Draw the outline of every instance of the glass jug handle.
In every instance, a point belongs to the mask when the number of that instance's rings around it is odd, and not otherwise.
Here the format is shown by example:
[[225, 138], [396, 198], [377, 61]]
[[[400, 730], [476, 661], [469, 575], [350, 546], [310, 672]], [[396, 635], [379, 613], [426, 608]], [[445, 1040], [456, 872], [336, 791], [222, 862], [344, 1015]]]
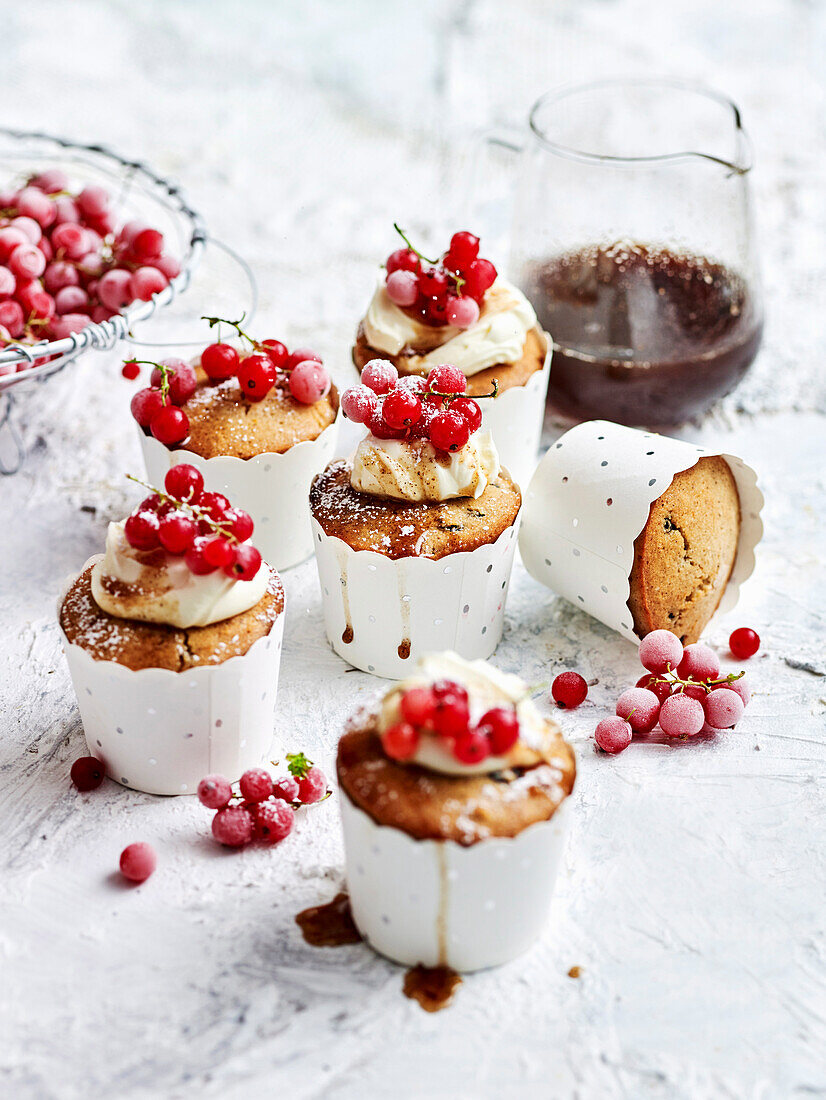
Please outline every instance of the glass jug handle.
[[525, 149], [525, 131], [520, 127], [496, 126], [475, 133], [467, 142], [460, 159], [459, 215], [455, 223], [481, 237], [483, 254], [502, 264], [510, 252], [514, 199], [514, 158]]

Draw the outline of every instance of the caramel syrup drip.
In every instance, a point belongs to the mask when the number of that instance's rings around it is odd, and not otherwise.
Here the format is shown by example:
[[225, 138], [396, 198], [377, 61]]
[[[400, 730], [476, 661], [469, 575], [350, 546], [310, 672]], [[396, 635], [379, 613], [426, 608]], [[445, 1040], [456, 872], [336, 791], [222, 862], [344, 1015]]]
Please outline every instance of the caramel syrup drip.
[[436, 1012], [448, 1006], [451, 1002], [456, 989], [462, 982], [461, 977], [451, 968], [444, 966], [429, 968], [419, 965], [407, 971], [404, 981], [403, 992], [409, 998], [416, 1000], [426, 1012]]
[[331, 947], [361, 942], [361, 937], [353, 921], [348, 894], [341, 892], [331, 901], [323, 905], [308, 908], [298, 914], [294, 919], [301, 929], [305, 941], [315, 947]]
[[343, 644], [348, 644], [352, 642], [354, 637], [351, 614], [348, 583], [347, 560], [346, 550], [343, 548], [337, 548], [336, 550], [339, 561], [341, 576], [341, 583], [342, 605], [345, 622], [345, 628], [341, 636]]

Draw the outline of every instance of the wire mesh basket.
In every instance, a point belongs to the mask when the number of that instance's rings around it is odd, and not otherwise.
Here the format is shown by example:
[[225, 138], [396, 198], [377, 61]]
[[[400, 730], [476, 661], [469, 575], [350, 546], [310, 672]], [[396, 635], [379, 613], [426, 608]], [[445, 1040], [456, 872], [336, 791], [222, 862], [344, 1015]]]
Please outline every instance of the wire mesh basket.
[[204, 220], [189, 204], [180, 188], [141, 162], [126, 158], [104, 146], [81, 144], [49, 134], [0, 128], [0, 179], [17, 180], [49, 168], [60, 168], [68, 174], [73, 188], [95, 183], [106, 187], [112, 195], [112, 208], [119, 224], [134, 219], [145, 221], [163, 233], [168, 249], [180, 263], [180, 273], [148, 301], [136, 300], [106, 322], [90, 323], [80, 331], [65, 338], [26, 344], [13, 342], [0, 349], [0, 366], [15, 364], [16, 372], [0, 374], [0, 433], [11, 432], [16, 456], [9, 460], [0, 455], [0, 473], [14, 473], [23, 460], [23, 449], [11, 423], [12, 395], [49, 379], [89, 349], [111, 350], [137, 325], [174, 300], [188, 285], [205, 248], [207, 234]]

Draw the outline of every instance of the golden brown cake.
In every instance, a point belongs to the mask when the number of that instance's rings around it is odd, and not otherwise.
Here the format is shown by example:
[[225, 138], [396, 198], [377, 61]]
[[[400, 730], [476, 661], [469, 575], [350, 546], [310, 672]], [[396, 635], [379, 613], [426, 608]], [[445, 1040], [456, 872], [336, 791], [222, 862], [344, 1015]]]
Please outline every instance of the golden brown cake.
[[211, 625], [183, 630], [162, 624], [119, 618], [105, 612], [95, 602], [91, 588], [92, 565], [89, 565], [74, 582], [63, 600], [59, 617], [60, 625], [70, 643], [81, 646], [96, 660], [116, 662], [136, 671], [145, 668], [162, 668], [180, 672], [207, 665], [215, 665], [246, 653], [257, 640], [267, 635], [284, 608], [284, 593], [280, 578], [272, 569], [267, 589], [259, 602], [247, 611]]
[[[524, 386], [532, 375], [543, 368], [547, 347], [545, 334], [538, 327], [528, 332], [522, 357], [514, 363], [496, 365], [469, 376], [467, 380], [467, 395], [476, 396], [490, 392], [495, 378], [500, 392], [515, 386]], [[420, 372], [411, 370], [408, 361], [415, 353], [413, 349], [405, 348], [399, 355], [393, 356], [370, 347], [365, 336], [363, 324], [360, 324], [352, 354], [355, 365], [360, 372], [368, 361], [377, 358], [389, 359], [402, 374], [411, 373], [427, 374], [427, 368]]]
[[701, 458], [695, 466], [676, 475], [668, 489], [651, 506], [648, 521], [636, 540], [628, 604], [633, 616], [635, 630], [641, 637], [654, 629], [667, 629], [677, 635], [684, 644], [696, 642], [718, 606], [729, 579], [735, 561], [740, 529], [740, 507], [736, 483], [727, 462], [719, 456]]
[[297, 401], [286, 387], [275, 385], [262, 401], [255, 403], [245, 400], [236, 377], [217, 383], [209, 380], [199, 365], [196, 369], [198, 383], [195, 392], [182, 407], [189, 421], [189, 436], [179, 447], [207, 459], [219, 456], [232, 456], [242, 459], [248, 459], [263, 453], [284, 453], [299, 442], [315, 440], [335, 419], [339, 407], [336, 388], [310, 406]]
[[443, 775], [423, 767], [390, 759], [383, 750], [374, 715], [345, 732], [338, 745], [337, 772], [340, 786], [354, 804], [370, 816], [377, 824], [397, 828], [417, 839], [439, 839], [468, 845], [488, 837], [513, 837], [532, 824], [550, 819], [565, 797], [572, 793], [576, 772], [575, 756], [556, 726], [551, 723], [555, 736], [546, 760], [528, 767], [487, 774], [460, 776]]
[[310, 493], [312, 514], [328, 536], [340, 538], [356, 550], [374, 551], [392, 558], [415, 556], [437, 559], [449, 554], [469, 552], [484, 544], [493, 543], [515, 520], [521, 505], [521, 491], [503, 468], [479, 497], [459, 497], [437, 502], [410, 502], [379, 497], [357, 491], [350, 484], [352, 464], [339, 458], [314, 479]]

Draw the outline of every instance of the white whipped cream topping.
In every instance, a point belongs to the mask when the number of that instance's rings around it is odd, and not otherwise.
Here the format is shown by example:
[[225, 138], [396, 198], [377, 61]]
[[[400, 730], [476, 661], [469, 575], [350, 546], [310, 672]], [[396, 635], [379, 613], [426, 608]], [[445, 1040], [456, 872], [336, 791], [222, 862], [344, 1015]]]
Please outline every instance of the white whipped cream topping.
[[499, 458], [490, 431], [476, 433], [460, 451], [447, 454], [439, 451], [427, 440], [382, 440], [370, 434], [361, 441], [354, 455], [351, 484], [354, 489], [373, 495], [408, 501], [443, 501], [460, 497], [478, 498], [500, 471]]
[[417, 751], [408, 762], [445, 775], [464, 776], [487, 774], [512, 767], [527, 750], [541, 755], [549, 743], [550, 737], [548, 726], [527, 694], [527, 686], [519, 677], [501, 672], [482, 660], [468, 662], [452, 652], [425, 655], [419, 662], [417, 674], [395, 685], [383, 700], [379, 717], [379, 732], [401, 721], [400, 696], [414, 686], [425, 686], [440, 680], [449, 680], [463, 685], [468, 692], [471, 724], [475, 722], [488, 710], [497, 706], [515, 706], [520, 727], [519, 740], [506, 756], [490, 756], [477, 764], [467, 765], [458, 761], [441, 738], [432, 734], [422, 733]]
[[106, 612], [117, 617], [164, 624], [182, 629], [204, 626], [224, 620], [248, 610], [256, 605], [265, 593], [270, 575], [269, 567], [263, 562], [256, 576], [248, 581], [233, 580], [220, 569], [205, 575], [193, 575], [182, 556], [169, 554], [161, 549], [144, 553], [130, 546], [124, 532], [124, 522], [109, 524], [104, 555], [93, 567], [91, 579], [92, 594], [97, 604]]
[[421, 349], [422, 353], [400, 360], [399, 369], [407, 373], [426, 373], [433, 366], [445, 363], [453, 364], [470, 376], [497, 364], [517, 362], [523, 355], [527, 334], [538, 323], [533, 308], [519, 289], [499, 276], [485, 295], [478, 322], [465, 330], [449, 326], [435, 327], [422, 324], [391, 301], [386, 290], [386, 276], [382, 273], [363, 322], [365, 336], [371, 347], [395, 357], [406, 347]]

